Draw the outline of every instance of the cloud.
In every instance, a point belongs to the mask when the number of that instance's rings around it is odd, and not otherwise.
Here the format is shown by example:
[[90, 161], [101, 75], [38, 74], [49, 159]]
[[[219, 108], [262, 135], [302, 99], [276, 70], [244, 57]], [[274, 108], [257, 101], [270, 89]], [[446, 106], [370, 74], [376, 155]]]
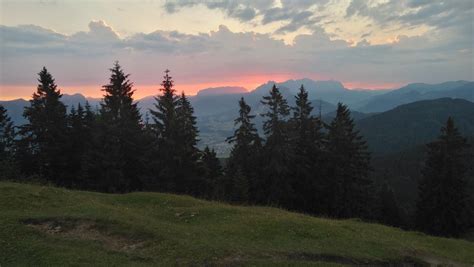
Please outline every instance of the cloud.
[[118, 34], [112, 27], [108, 25], [102, 20], [98, 20], [96, 21], [92, 21], [88, 24], [89, 31], [85, 32], [79, 32], [71, 36], [71, 40], [87, 41], [96, 42], [114, 42], [119, 40], [120, 38]]
[[[284, 73], [292, 75], [296, 78], [306, 76], [311, 78], [334, 79], [345, 81], [360, 81], [378, 83], [395, 83], [416, 81], [427, 82], [438, 82], [447, 80], [464, 79], [473, 80], [472, 63], [472, 43], [460, 43], [455, 40], [447, 40], [432, 32], [417, 36], [398, 36], [393, 43], [374, 45], [364, 39], [355, 44], [335, 37], [329, 34], [321, 27], [313, 27], [313, 33], [296, 35], [293, 45], [286, 45], [283, 41], [275, 39], [271, 34], [262, 34], [251, 32], [233, 32], [223, 25], [211, 33], [186, 34], [175, 31], [156, 31], [149, 33], [139, 33], [129, 36], [119, 36], [113, 28], [102, 21], [92, 21], [88, 31], [65, 35], [37, 26], [0, 26], [2, 68], [0, 84], [17, 84], [34, 83], [35, 74], [44, 65], [48, 66], [59, 82], [64, 81], [85, 84], [103, 84], [107, 76], [107, 69], [114, 60], [118, 59], [132, 74], [132, 79], [140, 84], [159, 84], [162, 69], [169, 68], [174, 71], [176, 80], [186, 83], [236, 80], [259, 74], [271, 75]], [[304, 21], [311, 16], [307, 14], [298, 19], [292, 20], [298, 28], [297, 21]]]
[[321, 0], [317, 1], [311, 0], [285, 0], [281, 1], [271, 0], [258, 0], [260, 1], [248, 0], [239, 1], [233, 0], [210, 0], [206, 1], [186, 0], [179, 0], [177, 1], [169, 1], [164, 4], [164, 9], [170, 13], [177, 13], [183, 8], [187, 8], [199, 5], [203, 5], [210, 9], [215, 9], [222, 10], [227, 16], [238, 20], [242, 22], [247, 22], [254, 21], [258, 24], [264, 25], [276, 22], [282, 22], [286, 24], [275, 31], [280, 34], [287, 32], [293, 32], [304, 26], [312, 26], [321, 20], [314, 11], [316, 7], [321, 9], [330, 0]]
[[164, 4], [164, 8], [167, 12], [172, 13], [179, 12], [180, 9], [192, 7], [198, 5], [203, 5], [210, 9], [217, 9], [221, 10], [225, 12], [227, 16], [231, 17], [243, 22], [247, 22], [253, 20], [256, 16], [259, 9], [265, 8], [273, 4], [273, 0], [268, 0], [254, 1], [250, 0], [246, 1], [224, 0], [210, 0], [206, 1], [188, 0], [179, 0], [177, 1], [168, 1]]
[[[472, 24], [472, 19], [474, 12], [474, 5], [472, 1], [468, 0], [453, 1], [451, 0], [440, 0], [436, 1], [424, 0], [390, 0], [385, 2], [375, 3], [373, 1], [357, 0], [352, 0], [346, 10], [346, 17], [360, 16], [369, 18], [380, 25], [386, 25], [392, 23], [399, 23], [408, 26], [414, 26], [427, 25], [436, 28], [443, 28], [448, 26], [463, 27], [467, 24]], [[461, 23], [470, 21], [471, 23]]]

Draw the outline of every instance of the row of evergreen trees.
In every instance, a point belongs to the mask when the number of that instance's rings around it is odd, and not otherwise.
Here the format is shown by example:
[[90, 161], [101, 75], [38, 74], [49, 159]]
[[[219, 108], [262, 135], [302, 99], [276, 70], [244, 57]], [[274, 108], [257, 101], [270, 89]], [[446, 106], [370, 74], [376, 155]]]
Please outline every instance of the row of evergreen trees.
[[[313, 115], [307, 91], [302, 86], [297, 94], [295, 107], [290, 107], [276, 86], [260, 101], [265, 107], [263, 130], [264, 138], [259, 136], [250, 107], [243, 98], [239, 102], [239, 114], [235, 121], [236, 131], [227, 141], [234, 146], [223, 169], [215, 152], [207, 147], [202, 151], [197, 148], [198, 132], [192, 106], [184, 93], [176, 94], [174, 83], [167, 69], [154, 108], [150, 112], [151, 117], [143, 121], [133, 97], [133, 84], [117, 62], [112, 68], [109, 83], [103, 86], [104, 98], [98, 110], [94, 112], [89, 105], [67, 108], [61, 101], [61, 94], [51, 74], [44, 67], [39, 74], [39, 85], [23, 115], [29, 122], [15, 130], [4, 109], [0, 105], [0, 178], [28, 177], [66, 187], [109, 192], [126, 192], [140, 190], [182, 193], [205, 198], [252, 204], [273, 205], [308, 213], [340, 218], [359, 217], [398, 226], [402, 225], [400, 214], [393, 192], [386, 186], [378, 188], [369, 180], [370, 158], [366, 143], [355, 128], [348, 109], [345, 105], [338, 104], [336, 116], [328, 125]], [[450, 119], [439, 140], [430, 145], [430, 152], [420, 187], [420, 198], [417, 215], [417, 224], [422, 230], [441, 235], [459, 235], [470, 225], [464, 213], [467, 209], [467, 198], [463, 193], [465, 181], [464, 149], [467, 145]]]
[[339, 103], [335, 119], [328, 125], [323, 123], [321, 119], [311, 115], [312, 107], [305, 89], [301, 87], [296, 97], [296, 105], [291, 109], [275, 85], [268, 96], [264, 96], [262, 102], [267, 108], [263, 115], [266, 119], [263, 125], [264, 140], [259, 136], [252, 119], [251, 110], [242, 97], [239, 103], [240, 108], [239, 116], [235, 121], [237, 128], [229, 140], [234, 146], [231, 152], [226, 171], [226, 178], [230, 180], [228, 199], [253, 203], [275, 204], [292, 209], [317, 214], [323, 214], [333, 217], [345, 218], [352, 217], [368, 217], [371, 212], [374, 187], [367, 177], [370, 159], [366, 143], [354, 128], [354, 123], [346, 106]]

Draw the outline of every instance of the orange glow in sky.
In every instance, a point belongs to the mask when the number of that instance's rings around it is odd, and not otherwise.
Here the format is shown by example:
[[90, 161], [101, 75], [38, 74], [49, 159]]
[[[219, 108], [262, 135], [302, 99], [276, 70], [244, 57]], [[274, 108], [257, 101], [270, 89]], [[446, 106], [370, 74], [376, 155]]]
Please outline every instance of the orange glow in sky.
[[[270, 80], [281, 82], [292, 78], [293, 74], [260, 74], [256, 75], [248, 75], [244, 77], [232, 77], [225, 81], [208, 82], [188, 83], [182, 83], [178, 80], [174, 79], [175, 83], [174, 87], [178, 94], [183, 91], [188, 95], [195, 95], [199, 90], [211, 87], [234, 86], [238, 86], [243, 87], [250, 91], [262, 84]], [[32, 84], [30, 85], [1, 85], [0, 90], [0, 100], [8, 100], [20, 98], [29, 99], [36, 90], [37, 85]], [[101, 85], [65, 85], [57, 84], [63, 94], [72, 94], [79, 93], [89, 97], [99, 98], [103, 96]], [[160, 87], [159, 83], [153, 85], [134, 83], [134, 87], [135, 91], [134, 98], [137, 99], [152, 95], [157, 95]]]
[[[218, 82], [184, 83], [175, 80], [175, 89], [179, 94], [183, 91], [188, 95], [195, 95], [199, 90], [211, 87], [236, 86], [243, 87], [250, 91], [263, 84], [269, 81], [283, 82], [289, 79], [298, 79], [301, 77], [295, 78], [293, 74], [261, 74], [242, 77], [236, 77], [226, 81]], [[9, 100], [21, 98], [30, 99], [32, 95], [36, 90], [36, 84], [29, 85], [2, 85], [0, 88], [0, 100]], [[63, 86], [59, 85], [58, 86], [63, 94], [72, 94], [79, 93], [89, 97], [100, 98], [104, 95], [100, 85], [67, 85]], [[402, 87], [403, 83], [369, 83], [356, 81], [354, 82], [343, 82], [344, 86], [349, 89], [355, 89], [359, 88], [366, 89], [389, 89]], [[160, 86], [158, 83], [153, 85], [147, 84], [134, 84], [135, 93], [133, 98], [138, 99], [145, 97], [158, 94]]]

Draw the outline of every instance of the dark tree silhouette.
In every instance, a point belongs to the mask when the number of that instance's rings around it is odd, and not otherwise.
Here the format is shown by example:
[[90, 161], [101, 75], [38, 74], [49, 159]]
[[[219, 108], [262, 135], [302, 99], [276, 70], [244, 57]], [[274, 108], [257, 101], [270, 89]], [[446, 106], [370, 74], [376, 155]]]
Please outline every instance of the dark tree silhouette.
[[232, 136], [227, 138], [227, 142], [233, 145], [227, 165], [226, 172], [230, 180], [229, 190], [233, 201], [249, 201], [253, 202], [257, 201], [257, 194], [260, 190], [258, 181], [257, 181], [259, 174], [258, 170], [259, 166], [259, 153], [261, 153], [261, 140], [253, 122], [255, 115], [251, 115], [251, 109], [242, 96], [239, 102], [239, 117], [235, 119], [234, 124], [237, 128]]
[[39, 84], [35, 93], [30, 101], [30, 106], [26, 107], [23, 115], [28, 120], [27, 124], [23, 125], [20, 129], [21, 140], [19, 146], [23, 155], [21, 162], [21, 166], [24, 173], [30, 174], [37, 173], [42, 177], [57, 184], [63, 184], [62, 177], [66, 175], [67, 163], [65, 157], [65, 149], [68, 145], [67, 128], [66, 107], [60, 100], [62, 96], [51, 74], [44, 67], [39, 73]]
[[87, 182], [84, 180], [86, 157], [87, 152], [92, 149], [93, 130], [95, 119], [95, 114], [91, 111], [91, 107], [87, 101], [84, 109], [80, 103], [77, 105], [77, 109], [73, 106], [68, 116], [69, 132], [70, 145], [68, 153], [68, 169], [70, 180], [68, 186], [72, 186], [76, 188], [88, 188]]
[[264, 96], [261, 103], [267, 107], [267, 112], [262, 115], [266, 120], [264, 121], [263, 128], [266, 138], [263, 154], [264, 166], [264, 182], [265, 188], [264, 195], [269, 203], [286, 206], [290, 203], [293, 196], [293, 192], [290, 177], [291, 151], [289, 143], [289, 128], [286, 119], [290, 113], [290, 108], [277, 87], [274, 84], [268, 96]]
[[189, 101], [183, 92], [178, 99], [176, 113], [177, 113], [178, 127], [178, 133], [177, 137], [178, 143], [177, 147], [179, 163], [178, 171], [181, 182], [182, 181], [179, 191], [196, 195], [200, 195], [199, 188], [201, 188], [205, 182], [199, 174], [197, 162], [199, 159], [199, 151], [197, 147], [199, 130], [196, 125], [196, 118], [194, 115], [194, 110]]
[[291, 167], [291, 175], [293, 187], [296, 193], [294, 199], [293, 208], [310, 212], [315, 213], [320, 211], [319, 191], [321, 186], [322, 151], [323, 135], [321, 131], [321, 121], [311, 116], [313, 108], [308, 99], [308, 93], [302, 85], [297, 95], [295, 96], [296, 104], [293, 110], [293, 116], [290, 121], [290, 124], [292, 132], [291, 141], [293, 157], [293, 161]]
[[366, 143], [354, 128], [354, 124], [347, 107], [339, 102], [336, 116], [328, 127], [327, 151], [330, 158], [327, 168], [326, 176], [327, 180], [324, 190], [326, 194], [325, 199], [330, 202], [327, 205], [327, 211], [328, 215], [342, 218], [357, 217], [364, 217], [367, 211], [366, 208], [369, 204], [369, 186], [371, 183], [368, 178], [368, 174], [370, 167], [370, 156], [368, 152]]
[[196, 126], [196, 120], [192, 106], [184, 93], [180, 97], [176, 96], [174, 88], [174, 84], [168, 70], [166, 70], [161, 90], [162, 94], [156, 98], [155, 110], [150, 111], [154, 124], [156, 143], [154, 150], [155, 167], [152, 167], [155, 178], [155, 184], [163, 190], [182, 193], [188, 193], [196, 195], [200, 195], [199, 188], [203, 187], [204, 180], [199, 174], [199, 168], [197, 163], [199, 159], [199, 151], [196, 146], [198, 141], [198, 130]]
[[428, 153], [424, 168], [422, 172], [423, 176], [419, 184], [419, 195], [417, 205], [416, 222], [419, 229], [431, 234], [447, 236], [458, 236], [466, 230], [471, 216], [468, 205], [469, 197], [467, 193], [467, 180], [466, 173], [468, 165], [473, 163], [473, 156], [467, 153], [469, 146], [465, 138], [461, 136], [458, 130], [454, 125], [453, 119], [449, 117], [445, 126], [441, 128], [441, 134], [437, 140], [427, 145], [428, 149]]
[[133, 85], [128, 78], [129, 74], [125, 74], [118, 62], [115, 62], [114, 66], [110, 69], [111, 73], [109, 84], [103, 86], [104, 96], [99, 115], [94, 144], [96, 151], [88, 155], [88, 176], [92, 179], [97, 179], [97, 185], [99, 190], [111, 192], [125, 192], [142, 188], [142, 178], [144, 169], [143, 158], [145, 148], [142, 142], [142, 124], [140, 114], [136, 104], [133, 99]]
[[13, 179], [16, 173], [16, 168], [14, 158], [15, 154], [14, 147], [15, 135], [15, 131], [13, 123], [7, 113], [7, 110], [0, 104], [0, 180], [5, 179]]
[[162, 190], [176, 191], [178, 175], [177, 171], [179, 167], [178, 152], [176, 148], [179, 143], [178, 137], [179, 131], [179, 127], [177, 115], [178, 99], [173, 88], [174, 84], [172, 78], [169, 74], [169, 70], [166, 70], [160, 88], [161, 94], [155, 98], [155, 109], [150, 111], [151, 116], [154, 123], [151, 127], [156, 138], [152, 157], [153, 160], [151, 169], [153, 180], [151, 184], [152, 188], [159, 188]]

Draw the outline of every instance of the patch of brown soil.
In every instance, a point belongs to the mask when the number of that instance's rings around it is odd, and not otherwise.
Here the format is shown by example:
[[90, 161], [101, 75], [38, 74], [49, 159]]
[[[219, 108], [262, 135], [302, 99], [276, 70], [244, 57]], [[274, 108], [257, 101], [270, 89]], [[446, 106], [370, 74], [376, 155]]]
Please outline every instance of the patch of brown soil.
[[114, 251], [125, 252], [130, 252], [142, 248], [145, 241], [128, 238], [126, 236], [114, 235], [111, 234], [99, 229], [94, 221], [89, 220], [57, 219], [48, 219], [46, 220], [29, 220], [23, 221], [26, 225], [46, 234], [69, 239], [75, 239], [97, 241], [101, 243], [106, 249]]

